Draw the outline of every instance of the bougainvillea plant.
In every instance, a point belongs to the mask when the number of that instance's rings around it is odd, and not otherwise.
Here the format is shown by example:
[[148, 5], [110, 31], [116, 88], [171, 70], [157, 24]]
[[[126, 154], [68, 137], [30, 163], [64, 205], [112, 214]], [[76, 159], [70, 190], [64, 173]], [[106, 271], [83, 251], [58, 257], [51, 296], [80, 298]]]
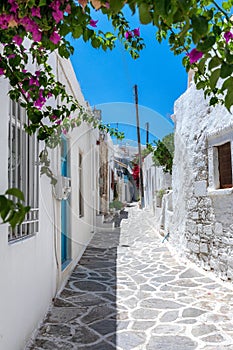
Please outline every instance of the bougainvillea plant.
[[[205, 95], [210, 96], [210, 104], [223, 103], [229, 111], [233, 103], [233, 37], [231, 13], [233, 5], [233, 0], [223, 1], [195, 0], [76, 0], [1, 0], [0, 5], [0, 76], [8, 78], [11, 88], [9, 92], [10, 98], [18, 102], [26, 109], [29, 122], [24, 129], [30, 134], [37, 132], [38, 138], [54, 148], [59, 142], [59, 136], [80, 124], [84, 120], [98, 126], [93, 116], [80, 105], [77, 100], [67, 94], [63, 85], [57, 81], [48, 62], [50, 54], [56, 50], [61, 57], [69, 58], [73, 52], [73, 48], [67, 39], [67, 35], [90, 42], [93, 47], [105, 50], [115, 48], [116, 38], [121, 41], [124, 47], [134, 59], [138, 58], [140, 50], [144, 49], [144, 44], [140, 34], [140, 28], [131, 28], [129, 22], [123, 11], [125, 7], [130, 7], [132, 15], [138, 16], [142, 25], [151, 24], [156, 27], [156, 38], [159, 42], [167, 38], [171, 49], [174, 53], [184, 55], [183, 63], [187, 70], [193, 68], [195, 72], [195, 81], [198, 89], [204, 89]], [[96, 11], [109, 19], [113, 27], [112, 32], [103, 32], [95, 16]], [[7, 197], [3, 194], [0, 199], [0, 214], [4, 222], [11, 220], [9, 215], [2, 216], [3, 202]], [[37, 68], [32, 70], [28, 69], [32, 64]], [[15, 207], [16, 214], [21, 210]], [[56, 104], [48, 103], [53, 100]], [[10, 215], [14, 215], [14, 209]]]

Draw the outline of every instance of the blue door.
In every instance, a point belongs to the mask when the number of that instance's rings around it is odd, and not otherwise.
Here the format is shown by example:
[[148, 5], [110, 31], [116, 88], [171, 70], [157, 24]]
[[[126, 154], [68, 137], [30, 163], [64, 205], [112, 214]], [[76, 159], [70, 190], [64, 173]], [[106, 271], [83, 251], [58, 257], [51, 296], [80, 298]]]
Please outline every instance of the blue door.
[[[63, 269], [67, 265], [70, 260], [70, 241], [69, 237], [70, 219], [69, 205], [69, 201], [68, 199], [66, 200], [62, 200], [61, 203], [61, 259], [62, 267]], [[70, 165], [68, 153], [68, 144], [67, 140], [64, 136], [62, 139], [61, 146], [61, 175], [65, 177], [69, 177], [70, 175]]]

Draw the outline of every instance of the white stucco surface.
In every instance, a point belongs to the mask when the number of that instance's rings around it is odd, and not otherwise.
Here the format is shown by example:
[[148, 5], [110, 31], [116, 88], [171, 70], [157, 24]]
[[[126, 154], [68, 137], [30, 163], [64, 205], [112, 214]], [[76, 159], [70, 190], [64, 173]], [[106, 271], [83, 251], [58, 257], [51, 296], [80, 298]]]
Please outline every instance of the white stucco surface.
[[[94, 130], [89, 124], [83, 124], [67, 136], [70, 149], [71, 165], [71, 185], [72, 189], [70, 201], [70, 227], [68, 235], [71, 241], [70, 254], [70, 261], [64, 270], [61, 265], [61, 202], [56, 199], [49, 179], [45, 176], [40, 177], [39, 222], [39, 231], [35, 236], [8, 244], [8, 225], [0, 225], [0, 271], [1, 279], [0, 302], [0, 350], [23, 350], [26, 343], [43, 318], [56, 292], [65, 282], [70, 272], [76, 264], [93, 234], [95, 226], [96, 206], [98, 206], [98, 148], [96, 144], [98, 137], [98, 130]], [[0, 98], [1, 112], [0, 144], [1, 150], [0, 159], [1, 163], [0, 172], [0, 190], [3, 194], [8, 186], [8, 129], [9, 99], [7, 95], [9, 87], [6, 80], [0, 78]], [[83, 106], [87, 106], [70, 62], [66, 60], [61, 60], [53, 55], [50, 59], [55, 74], [62, 83], [66, 85], [68, 92], [76, 97]], [[78, 157], [80, 151], [83, 157], [83, 180], [84, 216], [79, 218], [79, 186]], [[61, 166], [60, 147], [50, 152], [51, 166], [55, 176], [60, 176]]]
[[193, 83], [191, 87], [175, 102], [175, 151], [172, 186], [173, 190], [173, 205], [174, 213], [172, 223], [171, 241], [178, 251], [206, 269], [212, 269], [223, 279], [232, 278], [232, 268], [228, 262], [232, 259], [233, 253], [231, 241], [233, 236], [233, 219], [232, 215], [233, 209], [233, 197], [231, 189], [218, 189], [219, 183], [216, 179], [216, 158], [214, 146], [231, 141], [233, 134], [233, 116], [223, 106], [209, 107], [208, 101], [204, 99], [202, 91], [197, 91]]

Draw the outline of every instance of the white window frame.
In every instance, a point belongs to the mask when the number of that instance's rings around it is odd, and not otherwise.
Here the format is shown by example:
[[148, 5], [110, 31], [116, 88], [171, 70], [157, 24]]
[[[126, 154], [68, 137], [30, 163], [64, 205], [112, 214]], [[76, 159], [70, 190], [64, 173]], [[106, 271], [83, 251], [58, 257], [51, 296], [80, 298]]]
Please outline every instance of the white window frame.
[[30, 211], [26, 214], [25, 219], [22, 224], [17, 226], [14, 230], [10, 227], [9, 228], [8, 241], [12, 243], [19, 240], [33, 235], [37, 233], [39, 229], [39, 144], [35, 134], [30, 136], [24, 129], [24, 124], [28, 124], [28, 121], [25, 109], [20, 106], [20, 104], [14, 101], [10, 100], [9, 121], [8, 148], [8, 187], [10, 188], [15, 187], [20, 189], [24, 193], [25, 201], [23, 204], [31, 207]]
[[230, 142], [231, 148], [231, 153], [232, 173], [233, 175], [233, 125], [231, 125], [226, 128], [220, 129], [213, 133], [207, 134], [208, 152], [208, 178], [209, 182], [208, 191], [209, 194], [219, 195], [224, 194], [229, 194], [233, 193], [233, 188], [220, 189], [219, 168], [218, 151], [218, 147], [226, 143]]

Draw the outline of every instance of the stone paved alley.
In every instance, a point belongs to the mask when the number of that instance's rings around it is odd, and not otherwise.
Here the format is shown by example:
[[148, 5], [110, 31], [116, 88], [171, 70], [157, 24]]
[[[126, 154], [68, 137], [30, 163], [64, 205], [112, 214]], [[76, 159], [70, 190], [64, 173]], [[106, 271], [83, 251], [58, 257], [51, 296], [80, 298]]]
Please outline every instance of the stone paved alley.
[[167, 247], [167, 243], [162, 243], [162, 238], [153, 228], [153, 218], [150, 212], [140, 210], [136, 208], [129, 208], [129, 219], [122, 221], [121, 233], [117, 232], [108, 232], [96, 234], [62, 292], [56, 299], [39, 332], [33, 345], [29, 346], [29, 350], [50, 349], [75, 350], [79, 349], [104, 350], [146, 350], [186, 350], [197, 349], [212, 350], [233, 349], [233, 293], [228, 284], [221, 283], [194, 268], [191, 263], [180, 262], [172, 255]]

